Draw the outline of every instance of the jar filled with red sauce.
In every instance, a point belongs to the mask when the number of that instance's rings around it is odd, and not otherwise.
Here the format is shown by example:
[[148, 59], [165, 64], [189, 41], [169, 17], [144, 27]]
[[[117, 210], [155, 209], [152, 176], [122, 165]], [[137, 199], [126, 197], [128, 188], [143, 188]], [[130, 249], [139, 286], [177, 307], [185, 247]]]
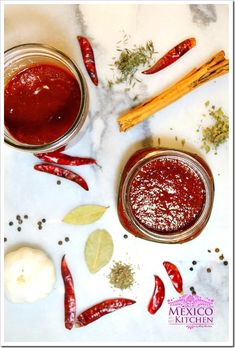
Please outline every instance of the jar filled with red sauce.
[[86, 82], [81, 72], [74, 62], [65, 54], [51, 47], [39, 44], [26, 44], [11, 48], [5, 52], [4, 59], [4, 138], [6, 143], [16, 148], [36, 153], [48, 152], [63, 149], [68, 145], [78, 140], [83, 134], [85, 129], [84, 125], [87, 115], [89, 98]]
[[151, 241], [166, 243], [183, 243], [191, 240], [198, 236], [206, 225], [212, 211], [214, 192], [214, 184], [212, 172], [204, 160], [197, 155], [187, 152], [163, 148], [147, 148], [138, 151], [131, 156], [124, 168], [121, 178], [118, 199], [118, 213], [120, 221], [124, 228], [135, 236]]

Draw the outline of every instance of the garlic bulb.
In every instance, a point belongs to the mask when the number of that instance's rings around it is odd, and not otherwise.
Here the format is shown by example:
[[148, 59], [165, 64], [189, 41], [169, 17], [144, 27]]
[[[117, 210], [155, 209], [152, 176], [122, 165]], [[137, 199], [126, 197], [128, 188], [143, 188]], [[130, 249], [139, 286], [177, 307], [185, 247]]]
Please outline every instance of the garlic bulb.
[[56, 278], [55, 269], [53, 262], [42, 250], [28, 247], [22, 247], [12, 252], [10, 252], [5, 256], [4, 275], [4, 279], [5, 295], [10, 302], [17, 303], [30, 303], [46, 297], [52, 290], [54, 286]]

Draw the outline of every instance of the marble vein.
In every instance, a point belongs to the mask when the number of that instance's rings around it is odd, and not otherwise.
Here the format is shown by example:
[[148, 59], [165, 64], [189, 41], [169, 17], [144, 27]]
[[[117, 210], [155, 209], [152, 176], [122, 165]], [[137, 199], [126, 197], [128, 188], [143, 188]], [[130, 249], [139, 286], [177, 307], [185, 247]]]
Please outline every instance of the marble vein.
[[189, 7], [192, 14], [192, 19], [194, 23], [205, 26], [208, 26], [209, 24], [217, 21], [217, 15], [215, 5], [210, 4], [204, 5], [196, 5], [190, 4]]

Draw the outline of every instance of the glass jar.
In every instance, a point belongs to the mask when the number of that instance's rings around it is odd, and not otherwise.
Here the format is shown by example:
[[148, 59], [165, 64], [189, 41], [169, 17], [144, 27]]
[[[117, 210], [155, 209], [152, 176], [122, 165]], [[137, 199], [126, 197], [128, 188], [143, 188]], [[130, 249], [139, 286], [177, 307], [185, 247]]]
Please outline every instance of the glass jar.
[[204, 160], [197, 155], [188, 152], [175, 150], [166, 148], [147, 148], [135, 152], [130, 158], [126, 164], [122, 173], [119, 189], [118, 200], [118, 215], [121, 223], [126, 230], [136, 236], [151, 241], [165, 243], [183, 243], [191, 240], [198, 236], [206, 225], [210, 216], [213, 204], [214, 192], [214, 182], [212, 172]]
[[25, 44], [14, 47], [6, 51], [4, 55], [4, 85], [6, 86], [11, 79], [19, 73], [26, 69], [37, 65], [44, 64], [55, 66], [64, 70], [75, 78], [75, 80], [79, 87], [81, 96], [79, 109], [72, 124], [68, 124], [70, 128], [65, 131], [65, 133], [47, 143], [39, 144], [27, 144], [16, 139], [9, 131], [5, 125], [4, 130], [4, 139], [7, 144], [17, 149], [23, 150], [35, 153], [51, 152], [60, 149], [65, 149], [68, 144], [71, 145], [80, 139], [84, 133], [85, 129], [84, 123], [87, 118], [88, 110], [89, 98], [87, 85], [84, 77], [77, 65], [66, 55], [62, 52], [52, 47], [41, 44], [31, 43], [33, 44]]

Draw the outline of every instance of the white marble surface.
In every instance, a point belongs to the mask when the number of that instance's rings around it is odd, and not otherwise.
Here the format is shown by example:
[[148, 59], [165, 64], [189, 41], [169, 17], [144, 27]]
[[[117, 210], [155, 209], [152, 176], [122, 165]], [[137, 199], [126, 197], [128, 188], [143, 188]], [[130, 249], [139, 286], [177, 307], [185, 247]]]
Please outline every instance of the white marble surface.
[[[87, 36], [93, 43], [100, 83], [98, 89], [87, 79], [91, 99], [88, 128], [84, 138], [68, 153], [95, 157], [102, 168], [86, 167], [75, 169], [89, 182], [90, 192], [84, 192], [72, 182], [63, 181], [60, 186], [56, 185], [56, 177], [36, 172], [32, 169], [37, 160], [31, 155], [16, 151], [4, 146], [5, 190], [5, 252], [20, 245], [35, 245], [45, 250], [54, 260], [57, 270], [57, 282], [54, 290], [47, 299], [28, 305], [16, 305], [5, 301], [5, 342], [31, 342], [85, 345], [132, 344], [160, 345], [165, 344], [196, 344], [229, 343], [229, 335], [229, 267], [223, 265], [214, 251], [214, 247], [219, 247], [227, 260], [232, 262], [231, 179], [229, 172], [229, 143], [220, 147], [217, 156], [212, 152], [206, 155], [200, 149], [200, 134], [196, 132], [207, 100], [229, 113], [229, 93], [228, 76], [224, 76], [196, 90], [126, 133], [119, 132], [116, 120], [120, 113], [133, 105], [133, 97], [138, 94], [140, 100], [155, 94], [178, 79], [188, 71], [206, 60], [216, 51], [223, 48], [228, 56], [228, 26], [229, 6], [225, 4], [201, 8], [204, 14], [198, 13], [198, 8], [193, 11], [188, 4], [174, 5], [161, 5], [152, 3], [144, 5], [131, 4], [33, 5], [5, 5], [5, 49], [21, 43], [38, 42], [51, 45], [65, 52], [77, 62], [86, 75], [76, 38], [78, 34]], [[161, 137], [161, 145], [181, 149], [182, 143], [174, 137], [187, 140], [184, 148], [199, 153], [208, 163], [213, 171], [216, 191], [213, 211], [208, 224], [200, 236], [191, 242], [181, 245], [163, 245], [140, 240], [129, 234], [127, 239], [123, 238], [125, 231], [119, 222], [116, 210], [117, 190], [121, 168], [134, 150], [146, 145], [157, 145], [157, 138]], [[107, 87], [107, 80], [113, 77], [109, 66], [116, 51], [116, 44], [123, 36], [122, 31], [130, 35], [129, 48], [134, 44], [140, 45], [151, 39], [160, 56], [177, 43], [189, 36], [197, 37], [197, 45], [189, 54], [170, 67], [155, 75], [149, 76], [137, 75], [142, 81], [129, 92], [124, 91], [125, 86], [116, 86], [111, 92]], [[145, 310], [153, 289], [153, 274], [158, 274], [166, 283], [166, 299], [177, 296], [166, 275], [161, 263], [166, 259], [176, 263], [182, 271], [185, 293], [190, 292], [189, 287], [194, 286], [198, 294], [215, 300], [215, 322], [213, 328], [198, 328], [190, 331], [183, 326], [168, 326], [168, 305], [166, 301], [154, 317]], [[68, 331], [63, 328], [63, 286], [59, 267], [61, 258], [64, 252], [74, 277], [78, 312], [89, 306], [106, 298], [116, 296], [130, 297], [138, 301], [135, 305], [116, 312], [84, 328]], [[135, 269], [137, 282], [131, 290], [119, 291], [111, 289], [106, 277], [111, 267], [111, 263], [94, 275], [90, 274], [85, 264], [83, 255], [84, 245], [89, 233], [97, 228], [106, 228], [112, 235], [115, 247], [113, 259], [132, 263]], [[92, 225], [79, 227], [62, 224], [60, 219], [72, 208], [85, 203], [105, 204], [111, 207], [98, 222]], [[8, 222], [15, 219], [16, 214], [28, 214], [29, 218], [22, 226], [22, 232], [16, 232], [16, 226], [8, 227]], [[48, 219], [42, 231], [37, 230], [37, 221], [44, 217]], [[193, 272], [188, 271], [193, 259], [198, 262]], [[58, 245], [58, 240], [64, 240], [65, 236], [69, 236], [70, 242]], [[209, 275], [206, 271], [207, 267], [213, 268]]]

